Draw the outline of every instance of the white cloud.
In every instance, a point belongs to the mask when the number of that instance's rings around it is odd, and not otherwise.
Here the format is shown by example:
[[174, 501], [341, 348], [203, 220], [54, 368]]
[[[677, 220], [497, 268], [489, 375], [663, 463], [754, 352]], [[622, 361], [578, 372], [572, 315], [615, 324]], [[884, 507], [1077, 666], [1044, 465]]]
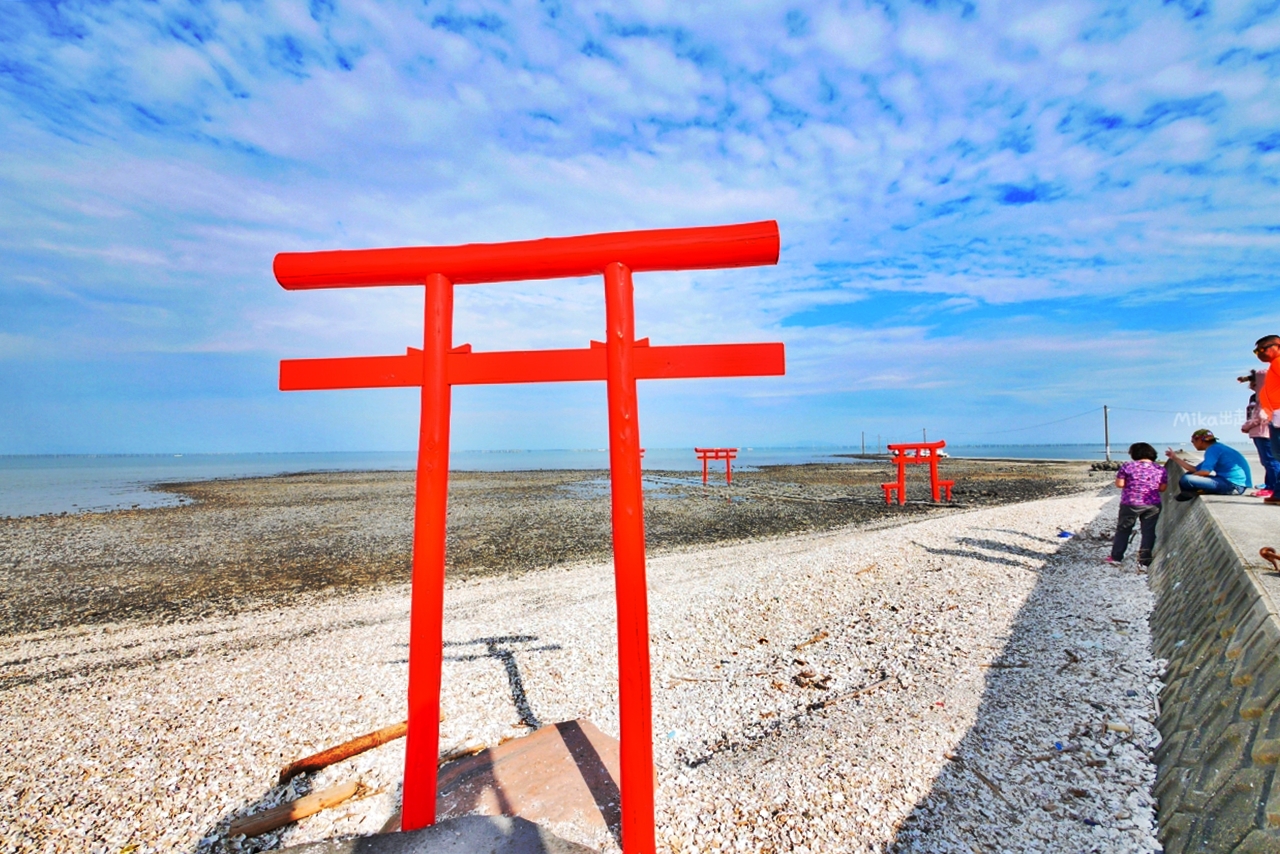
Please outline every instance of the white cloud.
[[817, 44], [826, 49], [834, 60], [853, 69], [867, 69], [878, 63], [885, 55], [890, 35], [889, 27], [882, 12], [877, 7], [854, 13], [828, 6], [814, 16], [812, 29], [816, 36]]
[[[666, 341], [795, 339], [795, 387], [818, 399], [824, 389], [880, 388], [878, 379], [938, 371], [913, 348], [912, 336], [1016, 313], [1028, 301], [1172, 299], [1180, 288], [1246, 288], [1279, 260], [1272, 237], [1280, 164], [1257, 144], [1274, 132], [1280, 109], [1275, 80], [1256, 58], [1270, 23], [1238, 33], [1214, 19], [1191, 25], [1175, 9], [1130, 10], [1118, 26], [1096, 5], [979, 7], [975, 15], [820, 6], [792, 36], [785, 6], [761, 3], [732, 9], [661, 3], [565, 7], [554, 21], [534, 6], [373, 4], [339, 7], [335, 18], [318, 25], [300, 4], [280, 2], [249, 15], [236, 3], [206, 6], [209, 38], [179, 43], [161, 22], [181, 6], [124, 3], [94, 9], [83, 40], [61, 40], [32, 29], [14, 42], [14, 58], [50, 75], [39, 83], [3, 78], [0, 176], [11, 278], [57, 282], [58, 311], [31, 298], [9, 313], [67, 343], [101, 335], [122, 350], [193, 348], [290, 353], [393, 352], [418, 335], [415, 298], [407, 293], [282, 294], [270, 278], [270, 257], [277, 250], [502, 240], [609, 230], [779, 218], [786, 248], [779, 268], [643, 278], [638, 303], [647, 330]], [[601, 323], [598, 285], [563, 281], [473, 289], [459, 297], [459, 330], [479, 347], [580, 346]], [[901, 336], [853, 321], [805, 332], [782, 321], [878, 292], [941, 294]], [[1048, 361], [1040, 381], [1079, 391], [1069, 363]], [[837, 380], [838, 367], [865, 349], [876, 351], [857, 379]], [[1215, 61], [1233, 46], [1246, 48], [1235, 65]], [[138, 307], [106, 306], [105, 292]], [[967, 353], [961, 331], [947, 345]]]
[[50, 348], [47, 343], [33, 336], [0, 332], [0, 358], [9, 359], [25, 359], [41, 355], [46, 356], [50, 355]]
[[1259, 23], [1245, 30], [1239, 37], [1240, 43], [1244, 46], [1261, 51], [1274, 51], [1280, 43], [1280, 21], [1273, 20], [1263, 23]]
[[952, 58], [965, 47], [956, 37], [955, 31], [920, 15], [908, 16], [901, 28], [899, 43], [904, 53], [908, 56], [932, 63], [942, 63]]
[[1015, 17], [1006, 30], [1009, 36], [1032, 43], [1042, 54], [1052, 55], [1074, 38], [1080, 30], [1080, 24], [1089, 11], [1085, 5], [1077, 4], [1060, 4], [1038, 8], [1033, 12]]
[[1170, 124], [1151, 135], [1146, 144], [1155, 149], [1154, 155], [1164, 161], [1178, 164], [1203, 160], [1211, 154], [1215, 140], [1212, 129], [1205, 123], [1197, 119], [1185, 119]]

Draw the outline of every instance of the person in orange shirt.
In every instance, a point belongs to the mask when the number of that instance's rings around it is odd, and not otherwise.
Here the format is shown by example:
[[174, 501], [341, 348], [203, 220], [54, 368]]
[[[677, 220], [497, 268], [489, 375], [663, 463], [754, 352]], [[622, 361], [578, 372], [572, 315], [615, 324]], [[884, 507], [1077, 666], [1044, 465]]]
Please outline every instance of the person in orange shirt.
[[[1267, 335], [1257, 341], [1253, 352], [1260, 361], [1269, 363], [1268, 378], [1258, 393], [1259, 416], [1272, 427], [1270, 440], [1273, 454], [1280, 450], [1280, 363], [1280, 335]], [[1264, 499], [1265, 504], [1280, 504], [1280, 496], [1273, 495]]]

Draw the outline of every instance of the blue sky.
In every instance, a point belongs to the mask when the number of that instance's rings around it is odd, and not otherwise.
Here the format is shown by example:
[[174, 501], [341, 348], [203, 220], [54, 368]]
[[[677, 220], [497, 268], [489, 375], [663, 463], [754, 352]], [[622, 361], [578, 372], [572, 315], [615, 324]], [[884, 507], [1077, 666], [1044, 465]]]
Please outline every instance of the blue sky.
[[[1096, 414], [1036, 427], [1111, 404], [1116, 441], [1177, 439], [1176, 412], [1213, 414], [1244, 405], [1235, 376], [1253, 366], [1251, 342], [1280, 328], [1280, 2], [994, 3], [385, 2], [28, 2], [0, 4], [0, 453], [406, 449], [416, 442], [416, 394], [406, 390], [280, 394], [274, 385], [280, 357], [390, 354], [421, 341], [420, 289], [285, 293], [270, 276], [276, 251], [497, 241], [602, 231], [778, 219], [784, 244], [777, 268], [637, 276], [638, 333], [660, 343], [784, 340], [787, 377], [644, 384], [641, 431], [647, 445], [857, 443], [860, 431], [901, 439], [920, 432], [958, 442], [1095, 441], [1100, 431]], [[455, 448], [602, 447], [607, 434], [601, 384], [455, 389]], [[455, 339], [485, 349], [584, 346], [604, 325], [601, 283], [579, 280], [459, 287]]]

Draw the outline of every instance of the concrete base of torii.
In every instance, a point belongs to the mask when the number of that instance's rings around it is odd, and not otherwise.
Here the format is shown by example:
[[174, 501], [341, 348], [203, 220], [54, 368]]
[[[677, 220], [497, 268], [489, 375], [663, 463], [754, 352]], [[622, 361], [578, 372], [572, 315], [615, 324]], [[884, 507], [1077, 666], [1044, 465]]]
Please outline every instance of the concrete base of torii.
[[339, 841], [335, 840], [290, 847], [284, 850], [293, 854], [595, 854], [595, 850], [560, 838], [531, 821], [516, 817], [472, 815], [449, 819], [417, 831], [387, 833]]
[[597, 839], [606, 834], [620, 840], [619, 743], [584, 719], [543, 726], [531, 734], [442, 766], [438, 776], [437, 825], [413, 832], [384, 832], [399, 829], [399, 813], [393, 816], [382, 834], [339, 842], [331, 841], [288, 848], [294, 854], [417, 854], [421, 852], [491, 852], [505, 854], [586, 854], [595, 850], [557, 837], [548, 828], [582, 839]]

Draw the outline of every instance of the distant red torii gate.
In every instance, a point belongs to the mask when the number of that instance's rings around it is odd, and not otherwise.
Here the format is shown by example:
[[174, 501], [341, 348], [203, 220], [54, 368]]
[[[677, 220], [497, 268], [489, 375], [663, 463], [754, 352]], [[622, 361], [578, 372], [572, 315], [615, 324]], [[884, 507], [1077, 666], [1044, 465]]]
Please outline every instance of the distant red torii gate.
[[[409, 666], [408, 726], [401, 829], [412, 830], [434, 823], [437, 781], [451, 390], [452, 385], [603, 380], [607, 385], [610, 439], [611, 493], [618, 632], [622, 835], [627, 854], [655, 851], [652, 720], [642, 493], [636, 379], [779, 375], [786, 373], [782, 343], [656, 346], [635, 338], [632, 272], [730, 268], [777, 263], [780, 245], [776, 221], [726, 226], [638, 231], [491, 244], [277, 254], [273, 266], [278, 283], [289, 290], [390, 285], [426, 285], [423, 350], [409, 348], [405, 355], [281, 361], [280, 388], [286, 390], [421, 386], [421, 415], [416, 486]], [[452, 346], [453, 285], [586, 276], [605, 277], [606, 339], [581, 349], [474, 353], [469, 345]]]
[[726, 484], [731, 484], [732, 479], [731, 470], [731, 461], [736, 458], [738, 448], [695, 448], [695, 454], [702, 463], [702, 481], [705, 486], [708, 480], [708, 460], [724, 460], [726, 464]]
[[944, 439], [936, 442], [904, 443], [892, 443], [887, 445], [896, 468], [896, 482], [881, 484], [887, 504], [891, 503], [892, 496], [896, 491], [898, 498], [898, 503], [903, 506], [906, 502], [906, 481], [905, 466], [910, 465], [929, 465], [932, 499], [935, 503], [939, 501], [941, 490], [945, 490], [947, 500], [951, 501], [951, 491], [955, 481], [939, 479], [938, 472], [939, 456], [946, 445]]

